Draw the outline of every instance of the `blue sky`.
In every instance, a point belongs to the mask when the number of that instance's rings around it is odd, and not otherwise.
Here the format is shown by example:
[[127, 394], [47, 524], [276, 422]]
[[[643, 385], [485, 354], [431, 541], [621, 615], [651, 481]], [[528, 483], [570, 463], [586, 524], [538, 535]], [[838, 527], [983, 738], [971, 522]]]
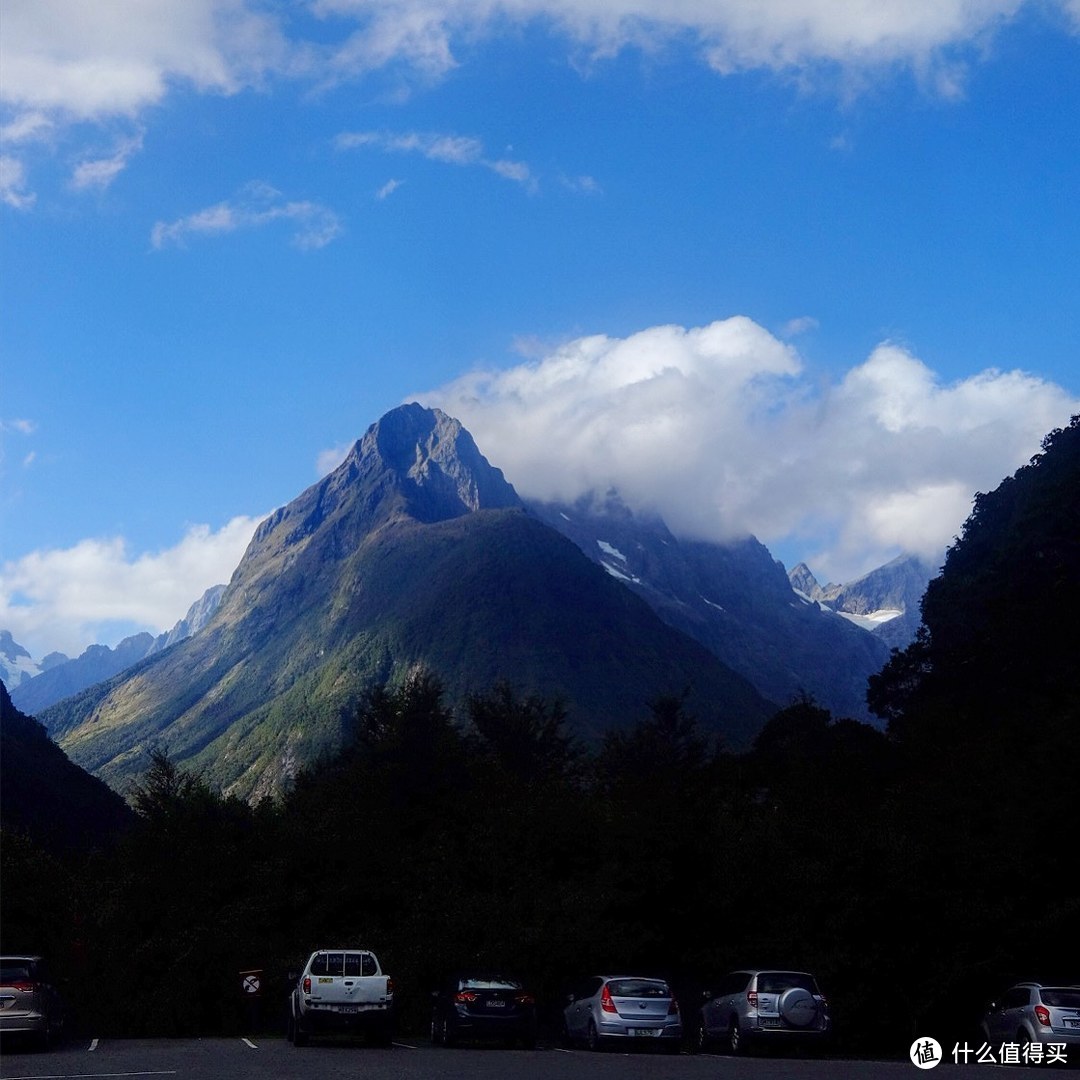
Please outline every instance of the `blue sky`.
[[207, 586], [229, 578], [258, 519], [314, 483], [387, 408], [414, 398], [457, 415], [522, 494], [568, 498], [614, 484], [632, 505], [659, 510], [679, 532], [719, 539], [752, 531], [789, 567], [804, 558], [822, 580], [847, 580], [905, 550], [939, 560], [980, 490], [989, 490], [1037, 452], [1042, 436], [1080, 410], [1080, 4], [1075, 0], [910, 0], [897, 4], [801, 0], [279, 0], [3, 0], [0, 9], [0, 438], [0, 623], [36, 656], [171, 626]]

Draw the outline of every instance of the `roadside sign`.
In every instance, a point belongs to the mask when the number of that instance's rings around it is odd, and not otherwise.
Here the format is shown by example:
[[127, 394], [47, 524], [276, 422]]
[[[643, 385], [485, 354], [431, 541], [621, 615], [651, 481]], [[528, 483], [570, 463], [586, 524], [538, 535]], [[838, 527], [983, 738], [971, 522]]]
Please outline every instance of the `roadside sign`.
[[261, 978], [262, 970], [256, 970], [239, 972], [242, 980], [242, 991], [247, 996], [255, 996], [259, 994], [261, 989]]

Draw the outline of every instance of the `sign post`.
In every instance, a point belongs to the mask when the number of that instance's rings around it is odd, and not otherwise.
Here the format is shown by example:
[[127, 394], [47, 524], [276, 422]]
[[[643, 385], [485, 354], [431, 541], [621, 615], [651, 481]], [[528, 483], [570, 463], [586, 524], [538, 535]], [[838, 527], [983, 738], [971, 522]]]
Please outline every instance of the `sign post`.
[[262, 969], [251, 969], [239, 972], [240, 982], [240, 989], [246, 1008], [246, 1019], [250, 1034], [254, 1034], [259, 1030], [261, 1016], [262, 982]]

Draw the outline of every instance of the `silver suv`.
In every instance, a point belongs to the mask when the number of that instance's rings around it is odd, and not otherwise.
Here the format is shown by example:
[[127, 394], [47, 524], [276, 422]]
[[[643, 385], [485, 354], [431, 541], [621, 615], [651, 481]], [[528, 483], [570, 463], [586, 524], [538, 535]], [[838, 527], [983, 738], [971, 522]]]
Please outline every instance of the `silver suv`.
[[830, 1038], [832, 1027], [828, 1004], [813, 975], [803, 972], [767, 969], [746, 969], [729, 973], [704, 995], [706, 999], [699, 1012], [692, 1033], [693, 1049], [703, 1050], [720, 1043], [732, 1054], [744, 1053], [750, 1044], [765, 1045], [819, 1044]]
[[980, 1026], [986, 1042], [992, 1045], [1007, 1043], [1032, 1044], [1067, 1044], [1070, 1063], [1080, 1057], [1080, 991], [1080, 985], [1048, 985], [1032, 982], [1018, 983], [1006, 991], [997, 1002], [992, 1002], [983, 1017]]

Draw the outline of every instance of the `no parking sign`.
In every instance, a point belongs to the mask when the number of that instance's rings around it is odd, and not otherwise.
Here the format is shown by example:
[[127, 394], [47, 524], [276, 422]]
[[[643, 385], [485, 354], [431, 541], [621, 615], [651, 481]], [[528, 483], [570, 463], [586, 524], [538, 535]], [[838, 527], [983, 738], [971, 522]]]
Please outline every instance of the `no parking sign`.
[[261, 981], [262, 969], [245, 971], [240, 972], [242, 983], [242, 991], [245, 997], [255, 997], [260, 995], [261, 989]]

